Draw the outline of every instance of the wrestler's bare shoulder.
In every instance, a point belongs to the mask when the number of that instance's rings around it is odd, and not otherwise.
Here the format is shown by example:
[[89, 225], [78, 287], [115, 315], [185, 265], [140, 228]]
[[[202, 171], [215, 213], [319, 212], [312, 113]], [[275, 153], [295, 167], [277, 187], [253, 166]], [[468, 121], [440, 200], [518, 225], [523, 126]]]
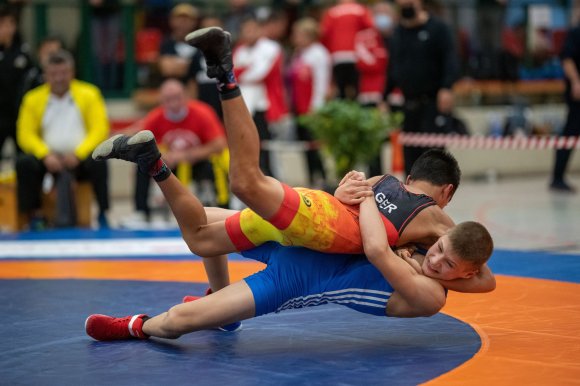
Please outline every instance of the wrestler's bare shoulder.
[[432, 245], [436, 240], [447, 232], [449, 228], [453, 227], [455, 225], [453, 221], [440, 207], [434, 205], [424, 209], [406, 226], [401, 235], [397, 244], [402, 245], [411, 242], [428, 245]]

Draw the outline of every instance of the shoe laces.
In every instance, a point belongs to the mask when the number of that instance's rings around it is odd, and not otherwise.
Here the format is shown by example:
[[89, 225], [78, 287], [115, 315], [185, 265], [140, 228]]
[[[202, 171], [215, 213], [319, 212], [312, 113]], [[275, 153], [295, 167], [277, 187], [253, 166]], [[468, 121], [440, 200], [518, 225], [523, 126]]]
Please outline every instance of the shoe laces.
[[132, 316], [125, 316], [127, 317], [119, 318], [114, 318], [111, 324], [114, 325], [118, 325], [123, 324], [129, 322]]

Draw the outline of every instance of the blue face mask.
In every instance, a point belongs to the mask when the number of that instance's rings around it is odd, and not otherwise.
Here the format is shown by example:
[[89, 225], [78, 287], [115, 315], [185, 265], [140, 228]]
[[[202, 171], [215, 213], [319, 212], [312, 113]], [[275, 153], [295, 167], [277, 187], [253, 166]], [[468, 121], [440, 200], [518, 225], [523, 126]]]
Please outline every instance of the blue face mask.
[[175, 112], [167, 110], [164, 110], [164, 115], [166, 119], [172, 122], [179, 122], [183, 120], [187, 115], [189, 110], [185, 107], [179, 110], [179, 112]]
[[393, 25], [393, 21], [391, 17], [389, 15], [383, 14], [378, 14], [374, 16], [374, 22], [377, 29], [382, 30], [382, 31], [391, 29]]

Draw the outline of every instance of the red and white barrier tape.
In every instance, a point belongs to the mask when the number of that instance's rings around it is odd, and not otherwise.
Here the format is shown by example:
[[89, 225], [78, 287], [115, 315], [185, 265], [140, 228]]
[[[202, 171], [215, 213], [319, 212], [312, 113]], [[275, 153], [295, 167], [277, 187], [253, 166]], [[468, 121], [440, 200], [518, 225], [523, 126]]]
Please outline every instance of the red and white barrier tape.
[[[487, 137], [479, 135], [470, 136], [441, 134], [415, 133], [400, 133], [398, 141], [402, 145], [416, 147], [445, 147], [459, 149], [492, 149], [515, 150], [534, 150], [557, 149], [580, 149], [580, 137], [535, 136], [529, 137], [522, 136], [508, 137]], [[317, 149], [321, 146], [317, 141], [284, 141], [270, 140], [261, 142], [261, 149], [278, 152], [298, 152]]]
[[417, 133], [401, 133], [399, 136], [399, 142], [403, 145], [417, 147], [445, 147], [463, 149], [506, 149], [510, 150], [533, 149], [580, 149], [580, 137], [556, 137], [558, 136], [544, 137], [535, 136], [529, 137], [524, 136], [506, 137], [486, 137], [479, 135], [470, 136], [439, 134]]
[[319, 149], [321, 145], [315, 141], [293, 141], [271, 140], [262, 140], [261, 143], [261, 149], [264, 150], [278, 152], [303, 152], [303, 151]]

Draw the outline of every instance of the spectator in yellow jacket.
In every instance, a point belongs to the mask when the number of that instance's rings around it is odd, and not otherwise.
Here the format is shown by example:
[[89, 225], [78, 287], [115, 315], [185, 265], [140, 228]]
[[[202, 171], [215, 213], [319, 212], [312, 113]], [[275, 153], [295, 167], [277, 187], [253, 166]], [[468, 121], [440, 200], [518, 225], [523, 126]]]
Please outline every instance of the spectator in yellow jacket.
[[[108, 179], [108, 172], [106, 164], [94, 162], [90, 156], [94, 148], [109, 136], [109, 122], [107, 116], [105, 102], [99, 89], [93, 85], [74, 79], [74, 59], [69, 52], [61, 50], [50, 55], [47, 61], [42, 64], [46, 83], [25, 93], [20, 109], [17, 124], [17, 141], [23, 152], [16, 160], [19, 211], [27, 215], [31, 223], [32, 228], [43, 225], [40, 219], [40, 194], [45, 176], [48, 172], [55, 177], [56, 187], [60, 186], [59, 179], [91, 180], [99, 207], [99, 225], [107, 226], [106, 212], [109, 206]], [[59, 200], [57, 196], [57, 219], [59, 216]], [[55, 225], [73, 225], [68, 222]]]

